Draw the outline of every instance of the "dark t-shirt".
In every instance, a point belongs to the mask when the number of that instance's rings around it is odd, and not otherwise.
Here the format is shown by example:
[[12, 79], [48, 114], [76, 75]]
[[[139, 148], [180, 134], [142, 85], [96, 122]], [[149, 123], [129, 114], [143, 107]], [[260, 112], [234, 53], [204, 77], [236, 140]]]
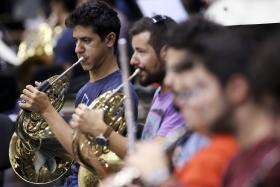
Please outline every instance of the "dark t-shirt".
[[[94, 82], [89, 82], [84, 85], [79, 91], [76, 96], [75, 103], [75, 107], [76, 107], [81, 103], [88, 105], [90, 105], [94, 100], [107, 91], [112, 90], [116, 88], [121, 84], [122, 84], [122, 76], [120, 71], [116, 71], [104, 78]], [[137, 119], [138, 109], [138, 97], [133, 86], [131, 84], [131, 94], [133, 106], [134, 117], [135, 121]]]
[[[122, 77], [120, 71], [116, 71], [104, 78], [94, 82], [89, 82], [84, 85], [79, 91], [76, 96], [75, 104], [75, 108], [76, 107], [81, 103], [88, 105], [102, 94], [106, 92], [107, 91], [112, 90], [116, 88], [121, 84], [122, 84]], [[78, 164], [73, 164], [72, 169], [72, 175], [68, 177], [64, 186], [71, 187], [78, 186]], [[134, 110], [134, 119], [136, 120], [137, 119], [138, 109], [137, 111], [138, 103], [138, 97], [134, 89], [131, 89], [131, 94]], [[133, 88], [132, 84], [131, 87]]]
[[257, 186], [276, 187], [280, 186], [280, 142], [278, 138], [269, 137], [264, 139], [255, 145], [247, 149], [240, 152], [231, 163], [228, 168], [224, 178], [223, 185], [221, 186], [228, 187], [238, 187]]

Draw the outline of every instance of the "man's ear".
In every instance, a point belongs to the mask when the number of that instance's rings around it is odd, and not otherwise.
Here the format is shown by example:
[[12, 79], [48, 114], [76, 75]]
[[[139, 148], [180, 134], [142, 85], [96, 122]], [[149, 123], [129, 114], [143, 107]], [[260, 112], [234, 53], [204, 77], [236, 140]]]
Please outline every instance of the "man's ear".
[[105, 41], [106, 45], [109, 47], [113, 47], [116, 41], [116, 34], [113, 32], [111, 32], [106, 36]]
[[234, 105], [238, 105], [248, 100], [250, 94], [250, 90], [248, 81], [244, 76], [240, 74], [236, 74], [236, 75], [231, 76], [226, 86], [226, 90], [227, 94], [228, 95], [230, 100]]
[[161, 48], [160, 53], [160, 58], [163, 60], [161, 61], [166, 61], [167, 49], [167, 45], [165, 45]]

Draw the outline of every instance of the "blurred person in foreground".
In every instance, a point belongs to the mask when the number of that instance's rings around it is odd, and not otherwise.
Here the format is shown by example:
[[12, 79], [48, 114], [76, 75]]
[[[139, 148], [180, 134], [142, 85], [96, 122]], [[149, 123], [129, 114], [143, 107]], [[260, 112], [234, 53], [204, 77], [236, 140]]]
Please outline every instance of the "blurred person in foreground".
[[[249, 65], [247, 52], [250, 48], [243, 44], [239, 38], [228, 31], [223, 27], [199, 17], [195, 17], [176, 27], [171, 34], [171, 38], [168, 43], [167, 58], [167, 75], [164, 82], [171, 87], [175, 96], [174, 101], [179, 110], [188, 121], [188, 127], [209, 137], [210, 141], [208, 145], [201, 149], [188, 160], [185, 165], [175, 171], [173, 176], [170, 177], [169, 160], [164, 154], [162, 147], [155, 143], [145, 143], [138, 145], [135, 154], [127, 158], [127, 167], [137, 167], [146, 186], [147, 185], [180, 186], [217, 186], [221, 185], [223, 175], [229, 162], [238, 151], [238, 143], [234, 137], [235, 133], [233, 122], [235, 117], [234, 112], [243, 102], [242, 91], [245, 86], [240, 83], [240, 79], [246, 80], [247, 70]], [[149, 152], [149, 157], [145, 156]]]
[[[236, 113], [238, 117], [236, 121], [237, 133], [237, 137], [241, 147], [241, 150], [231, 163], [226, 173], [223, 184], [222, 186], [229, 187], [261, 186], [270, 187], [280, 186], [280, 134], [279, 129], [280, 109], [279, 105], [280, 99], [280, 79], [278, 78], [280, 69], [280, 56], [278, 50], [280, 46], [280, 36], [278, 35], [267, 40], [264, 44], [259, 46], [252, 61], [252, 66], [249, 79], [250, 88], [250, 96], [243, 105]], [[246, 96], [249, 94], [247, 90], [243, 95]]]

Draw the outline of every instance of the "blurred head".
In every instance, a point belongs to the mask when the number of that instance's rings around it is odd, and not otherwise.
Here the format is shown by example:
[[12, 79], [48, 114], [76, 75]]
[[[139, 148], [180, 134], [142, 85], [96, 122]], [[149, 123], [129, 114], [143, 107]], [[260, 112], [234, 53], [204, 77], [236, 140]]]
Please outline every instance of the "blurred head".
[[196, 14], [201, 12], [205, 10], [213, 0], [181, 0], [181, 2], [184, 8], [187, 12], [189, 14]]
[[55, 21], [56, 22], [52, 24], [56, 24], [59, 25], [64, 26], [65, 19], [67, 15], [75, 9], [78, 3], [78, 1], [76, 0], [51, 0], [50, 7], [51, 5], [51, 21]]
[[231, 118], [234, 104], [235, 106], [234, 95], [238, 90], [235, 78], [238, 75], [246, 75], [247, 66], [246, 59], [246, 51], [239, 38], [229, 32], [223, 27], [210, 22], [200, 17], [196, 17], [176, 27], [172, 32], [170, 36], [169, 46], [167, 52], [167, 75], [164, 82], [173, 90], [175, 96], [174, 100], [175, 104], [180, 110], [188, 122], [189, 127], [211, 133], [223, 132], [232, 133], [233, 129]]
[[174, 20], [166, 16], [158, 15], [151, 18], [145, 17], [136, 22], [133, 26], [130, 31], [131, 40], [134, 51], [133, 55], [130, 62], [133, 66], [142, 70], [139, 75], [140, 83], [144, 86], [148, 85], [152, 83], [162, 83], [165, 73], [165, 63], [166, 45], [167, 39], [166, 35], [170, 28], [171, 28], [176, 24]]
[[[51, 3], [53, 11], [58, 11], [60, 10], [61, 12], [61, 8], [64, 10], [68, 12], [70, 12], [74, 10], [75, 9], [78, 2], [78, 0], [52, 0]], [[59, 6], [60, 8], [58, 8]]]
[[[177, 65], [184, 61], [186, 57], [191, 55], [190, 52], [186, 51], [187, 46], [188, 48], [188, 43], [192, 44], [192, 43], [200, 37], [206, 37], [211, 35], [212, 34], [220, 32], [225, 32], [225, 28], [219, 25], [209, 21], [200, 16], [194, 16], [189, 20], [185, 22], [180, 24], [173, 29], [171, 31], [168, 36], [168, 42], [169, 48], [177, 49], [172, 51], [177, 53], [173, 55], [176, 57], [174, 58], [170, 58], [170, 54], [167, 60], [166, 58], [167, 73], [166, 71], [165, 82], [166, 86], [170, 87], [175, 86], [174, 82], [178, 82], [176, 78], [174, 77], [178, 75], [179, 74], [174, 71], [172, 67]], [[192, 55], [192, 58], [194, 58], [194, 55]]]
[[76, 9], [72, 12], [66, 20], [66, 26], [73, 29], [73, 36], [76, 41], [76, 46], [75, 51], [80, 58], [82, 55], [85, 59], [84, 63], [82, 63], [83, 69], [88, 70], [95, 69], [101, 66], [108, 53], [115, 53], [116, 51], [120, 28], [120, 21], [118, 17], [116, 12], [105, 3], [100, 1], [95, 2], [91, 2], [85, 3], [81, 5]]

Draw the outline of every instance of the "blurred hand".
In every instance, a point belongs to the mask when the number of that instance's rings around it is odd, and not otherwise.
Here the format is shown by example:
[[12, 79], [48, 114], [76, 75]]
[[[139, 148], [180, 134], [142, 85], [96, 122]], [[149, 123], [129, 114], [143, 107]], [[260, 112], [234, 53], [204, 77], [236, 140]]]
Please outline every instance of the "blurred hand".
[[97, 136], [102, 133], [104, 133], [107, 127], [107, 126], [103, 120], [103, 110], [99, 109], [91, 109], [87, 106], [83, 104], [81, 104], [75, 109], [75, 113], [72, 116], [72, 118], [70, 122], [71, 127], [77, 129], [85, 133], [89, 133], [91, 135], [96, 137]]
[[31, 85], [27, 85], [20, 96], [20, 98], [25, 102], [20, 102], [19, 105], [21, 108], [29, 110], [29, 111], [41, 113], [41, 114], [47, 111], [52, 106], [46, 93], [38, 91], [37, 88], [36, 88]]
[[[157, 183], [155, 180], [167, 178], [166, 177], [167, 174], [169, 177], [168, 164], [168, 159], [165, 153], [162, 149], [162, 146], [160, 142], [156, 141], [147, 141], [145, 142], [141, 142], [136, 145], [136, 149], [134, 153], [130, 155], [126, 158], [126, 166], [129, 167], [133, 167], [138, 169], [143, 180], [148, 183], [153, 183], [154, 181]], [[163, 174], [164, 176], [161, 175]]]

